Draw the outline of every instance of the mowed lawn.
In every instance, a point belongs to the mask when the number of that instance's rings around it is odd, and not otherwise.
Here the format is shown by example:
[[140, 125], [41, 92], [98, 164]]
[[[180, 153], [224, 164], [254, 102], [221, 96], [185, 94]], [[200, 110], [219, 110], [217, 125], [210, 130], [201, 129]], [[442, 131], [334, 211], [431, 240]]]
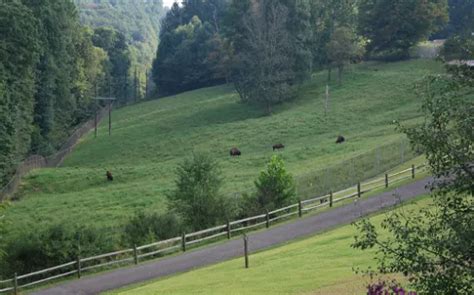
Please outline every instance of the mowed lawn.
[[[166, 193], [174, 187], [175, 168], [185, 158], [197, 152], [210, 153], [221, 167], [224, 184], [223, 192], [229, 195], [253, 190], [253, 182], [273, 154], [272, 144], [281, 142], [287, 147], [281, 152], [288, 169], [297, 178], [300, 197], [318, 194], [326, 190], [340, 188], [359, 179], [367, 178], [398, 164], [411, 155], [403, 136], [395, 131], [393, 119], [410, 123], [420, 119], [419, 102], [413, 87], [424, 75], [443, 71], [442, 65], [433, 61], [417, 60], [389, 64], [371, 63], [355, 66], [346, 72], [342, 86], [332, 82], [328, 115], [324, 110], [326, 73], [318, 73], [301, 90], [296, 100], [276, 107], [272, 116], [267, 116], [259, 108], [240, 103], [238, 96], [230, 85], [198, 90], [114, 110], [112, 136], [107, 136], [107, 119], [100, 126], [98, 139], [89, 133], [60, 168], [36, 170], [25, 179], [19, 197], [6, 212], [6, 218], [10, 223], [7, 235], [12, 238], [18, 233], [57, 223], [66, 223], [110, 229], [112, 233], [138, 210], [166, 211]], [[242, 150], [241, 158], [230, 158], [229, 149], [235, 146]], [[338, 134], [344, 135], [348, 141], [341, 145], [335, 145]], [[105, 171], [113, 171], [114, 182], [106, 182]]]
[[[106, 294], [126, 295], [130, 294], [143, 295], [168, 294], [332, 294], [342, 295], [347, 294], [365, 294], [367, 285], [371, 280], [367, 277], [355, 274], [354, 269], [366, 269], [370, 266], [374, 267], [375, 250], [361, 251], [350, 247], [357, 232], [354, 226], [348, 225], [307, 239], [295, 242], [269, 250], [250, 255], [249, 260], [250, 268], [245, 270], [243, 257], [186, 273], [170, 277], [140, 286], [132, 286], [124, 289], [111, 292]], [[430, 203], [429, 197], [425, 196], [403, 206], [403, 210], [407, 212], [411, 210], [416, 211]], [[387, 212], [371, 218], [372, 222], [380, 228], [380, 224]], [[387, 277], [400, 279], [399, 274]]]

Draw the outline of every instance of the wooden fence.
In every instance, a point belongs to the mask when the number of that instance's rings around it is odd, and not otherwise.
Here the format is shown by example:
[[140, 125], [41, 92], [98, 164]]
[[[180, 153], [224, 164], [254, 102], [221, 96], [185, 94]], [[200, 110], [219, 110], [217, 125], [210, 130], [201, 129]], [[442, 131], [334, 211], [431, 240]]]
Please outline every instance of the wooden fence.
[[294, 216], [302, 217], [304, 213], [325, 207], [332, 207], [338, 203], [351, 198], [358, 198], [367, 193], [380, 188], [388, 188], [392, 184], [408, 178], [415, 178], [416, 172], [424, 169], [425, 165], [418, 166], [412, 165], [412, 167], [392, 174], [386, 174], [382, 177], [358, 184], [341, 191], [333, 192], [323, 196], [299, 201], [292, 205], [259, 215], [230, 222], [211, 228], [191, 233], [183, 233], [182, 236], [150, 244], [85, 258], [79, 257], [75, 260], [64, 264], [22, 275], [16, 275], [11, 279], [0, 281], [0, 293], [12, 292], [16, 294], [23, 289], [61, 278], [71, 276], [81, 277], [84, 272], [111, 267], [117, 265], [136, 264], [145, 259], [155, 258], [172, 252], [181, 251], [185, 252], [189, 247], [195, 245], [222, 237], [229, 239], [234, 235], [259, 227], [264, 227], [268, 228], [277, 221]]

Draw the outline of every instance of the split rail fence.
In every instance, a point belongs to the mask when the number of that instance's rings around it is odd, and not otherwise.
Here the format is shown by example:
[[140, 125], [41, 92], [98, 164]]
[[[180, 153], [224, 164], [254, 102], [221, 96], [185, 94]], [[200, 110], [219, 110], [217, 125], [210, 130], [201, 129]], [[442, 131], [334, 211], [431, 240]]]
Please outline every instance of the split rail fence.
[[415, 173], [424, 169], [425, 165], [418, 166], [412, 165], [412, 167], [392, 174], [386, 174], [382, 177], [358, 184], [341, 191], [333, 192], [323, 196], [299, 201], [292, 205], [259, 215], [231, 222], [211, 228], [191, 233], [183, 233], [182, 236], [154, 243], [90, 257], [79, 257], [75, 260], [64, 264], [22, 275], [16, 275], [10, 279], [0, 281], [0, 293], [12, 293], [17, 294], [20, 290], [65, 277], [72, 276], [79, 278], [86, 272], [117, 265], [136, 264], [147, 258], [158, 257], [172, 252], [181, 251], [185, 252], [189, 247], [212, 240], [217, 240], [220, 236], [229, 239], [234, 235], [259, 227], [269, 228], [273, 222], [295, 216], [302, 217], [304, 213], [324, 207], [333, 207], [336, 203], [353, 198], [358, 198], [367, 193], [380, 188], [388, 188], [390, 184], [409, 178], [415, 178]]

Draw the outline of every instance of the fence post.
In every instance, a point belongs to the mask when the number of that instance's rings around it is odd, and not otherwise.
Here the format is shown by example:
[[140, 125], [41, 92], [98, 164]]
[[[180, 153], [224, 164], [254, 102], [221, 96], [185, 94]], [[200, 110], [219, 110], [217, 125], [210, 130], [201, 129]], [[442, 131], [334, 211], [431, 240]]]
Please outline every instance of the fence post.
[[79, 280], [81, 277], [81, 263], [80, 256], [77, 256], [77, 261], [76, 259], [77, 265], [77, 273]]
[[269, 228], [270, 222], [269, 213], [267, 209], [266, 211], [266, 228]]
[[185, 252], [186, 250], [186, 235], [184, 232], [182, 235], [182, 251]]
[[412, 170], [411, 168], [412, 175], [412, 179], [416, 178], [415, 177], [415, 166], [416, 165], [412, 164]]
[[249, 268], [248, 251], [248, 238], [246, 234], [245, 233], [243, 237], [244, 243], [244, 247], [245, 263], [245, 268]]
[[388, 188], [389, 184], [389, 177], [387, 173], [385, 175], [385, 188]]
[[298, 211], [299, 217], [302, 217], [302, 212], [303, 214], [302, 209], [302, 203], [300, 199], [298, 201]]
[[357, 190], [358, 198], [362, 197], [361, 196], [361, 184], [359, 181], [357, 185]]
[[329, 206], [332, 207], [333, 205], [333, 193], [334, 192], [330, 191], [330, 200], [329, 198], [330, 202]]
[[13, 279], [14, 287], [14, 294], [17, 295], [18, 293], [18, 284], [17, 273], [15, 273], [14, 276], [14, 281]]
[[227, 219], [227, 238], [230, 239], [231, 237], [231, 226], [229, 221]]
[[134, 258], [134, 262], [136, 266], [138, 263], [138, 254], [137, 247], [135, 244], [133, 248]]

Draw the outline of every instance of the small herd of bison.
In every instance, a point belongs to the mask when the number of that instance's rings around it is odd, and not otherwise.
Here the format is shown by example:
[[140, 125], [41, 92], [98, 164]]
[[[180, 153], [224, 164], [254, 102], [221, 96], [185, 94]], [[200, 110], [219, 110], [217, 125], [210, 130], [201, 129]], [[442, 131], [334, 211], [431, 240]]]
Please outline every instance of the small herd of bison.
[[[241, 156], [241, 152], [238, 148], [234, 147], [230, 150], [230, 156], [234, 157], [237, 156]], [[279, 144], [274, 144], [272, 148], [273, 148], [273, 151], [283, 149], [286, 147], [281, 143], [277, 143]], [[336, 144], [341, 144], [341, 143], [345, 142], [345, 138], [342, 136], [340, 135], [337, 137]]]
[[[234, 157], [237, 156], [241, 156], [241, 152], [238, 148], [234, 147], [230, 150], [230, 156]], [[273, 150], [273, 151], [283, 149], [286, 147], [281, 143], [277, 143], [272, 146]], [[344, 142], [345, 142], [345, 138], [342, 136], [340, 135], [337, 137], [336, 144], [340, 144]], [[108, 181], [113, 181], [113, 177], [111, 172], [107, 170], [106, 175]]]

